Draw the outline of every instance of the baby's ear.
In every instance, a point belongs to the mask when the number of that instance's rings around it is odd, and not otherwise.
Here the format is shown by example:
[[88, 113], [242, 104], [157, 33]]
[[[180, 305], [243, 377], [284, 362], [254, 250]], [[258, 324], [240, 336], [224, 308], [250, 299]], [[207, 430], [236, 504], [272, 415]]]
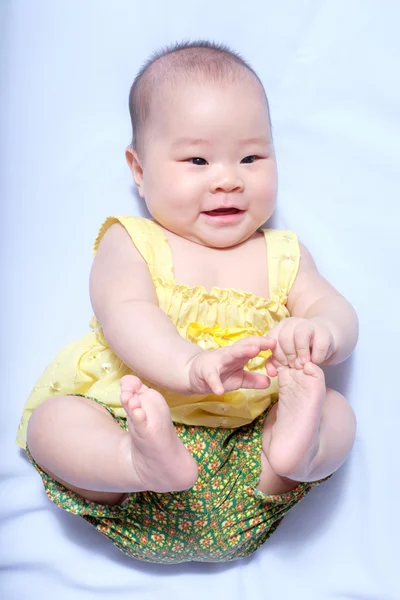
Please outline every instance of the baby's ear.
[[139, 194], [143, 199], [144, 197], [143, 172], [143, 169], [137, 152], [132, 146], [128, 146], [125, 152], [126, 159], [129, 167], [131, 171], [135, 182], [138, 189]]

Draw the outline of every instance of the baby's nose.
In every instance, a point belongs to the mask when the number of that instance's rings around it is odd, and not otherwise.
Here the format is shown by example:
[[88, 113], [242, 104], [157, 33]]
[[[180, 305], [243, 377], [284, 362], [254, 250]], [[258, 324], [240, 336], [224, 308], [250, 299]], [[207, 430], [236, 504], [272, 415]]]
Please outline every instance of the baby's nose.
[[212, 193], [221, 192], [229, 193], [232, 192], [238, 192], [243, 191], [243, 181], [233, 172], [225, 172], [214, 179], [212, 183]]

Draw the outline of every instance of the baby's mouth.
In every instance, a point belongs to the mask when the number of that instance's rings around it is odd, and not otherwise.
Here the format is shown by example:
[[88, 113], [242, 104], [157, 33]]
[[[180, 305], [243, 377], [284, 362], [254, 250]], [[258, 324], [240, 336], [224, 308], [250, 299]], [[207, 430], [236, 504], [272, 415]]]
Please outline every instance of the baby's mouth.
[[242, 213], [243, 211], [240, 210], [236, 208], [231, 207], [229, 208], [223, 208], [215, 209], [211, 211], [204, 211], [204, 214], [206, 214], [210, 216], [227, 215]]

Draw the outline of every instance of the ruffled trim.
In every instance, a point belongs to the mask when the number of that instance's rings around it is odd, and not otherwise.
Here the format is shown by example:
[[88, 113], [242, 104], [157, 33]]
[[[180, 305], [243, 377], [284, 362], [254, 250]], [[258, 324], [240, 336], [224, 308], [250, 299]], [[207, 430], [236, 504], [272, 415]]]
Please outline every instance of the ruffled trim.
[[287, 300], [287, 295], [283, 293], [280, 295], [272, 296], [268, 299], [257, 296], [251, 292], [229, 288], [220, 288], [215, 286], [208, 292], [204, 286], [200, 285], [192, 287], [159, 277], [155, 277], [154, 281], [156, 288], [159, 287], [166, 291], [171, 291], [173, 295], [178, 294], [186, 300], [199, 303], [206, 302], [211, 303], [214, 301], [220, 303], [225, 303], [228, 301], [234, 301], [239, 306], [244, 306], [258, 310], [268, 310], [275, 312], [280, 307], [285, 305]]

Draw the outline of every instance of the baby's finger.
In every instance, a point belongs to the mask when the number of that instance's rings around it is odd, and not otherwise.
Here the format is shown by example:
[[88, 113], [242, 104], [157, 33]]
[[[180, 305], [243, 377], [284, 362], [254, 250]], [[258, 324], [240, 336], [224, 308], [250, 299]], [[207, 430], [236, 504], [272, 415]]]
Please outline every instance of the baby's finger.
[[265, 336], [251, 336], [240, 340], [232, 346], [239, 346], [243, 345], [244, 349], [247, 346], [256, 346], [258, 349], [258, 353], [267, 350], [273, 350], [276, 345], [276, 340], [272, 338], [269, 338]]
[[269, 377], [276, 377], [278, 374], [277, 367], [275, 363], [274, 365], [272, 359], [270, 359], [266, 361], [266, 366], [265, 364], [266, 370], [266, 371]]
[[259, 347], [254, 343], [250, 339], [242, 340], [233, 344], [229, 347], [225, 348], [226, 352], [224, 353], [223, 364], [226, 365], [230, 364], [232, 365], [243, 366], [252, 358], [256, 357], [259, 353]]
[[216, 395], [223, 395], [225, 391], [218, 372], [217, 370], [210, 370], [204, 377], [205, 380], [212, 392]]
[[277, 342], [276, 346], [273, 352], [273, 356], [271, 360], [275, 367], [276, 366], [287, 366], [288, 364], [288, 360], [285, 353], [283, 351], [281, 347], [279, 342]]
[[242, 388], [253, 389], [267, 389], [271, 383], [270, 378], [265, 375], [257, 373], [253, 373], [248, 371], [244, 371], [243, 381], [242, 382]]
[[301, 367], [305, 364], [311, 360], [310, 349], [311, 344], [312, 332], [308, 324], [305, 326], [298, 326], [294, 333], [294, 338], [297, 357], [298, 362]]
[[275, 347], [276, 341], [264, 337], [252, 336], [238, 341], [228, 348], [226, 354], [226, 361], [228, 362], [233, 359], [240, 361], [245, 361], [243, 364], [247, 363], [249, 359], [254, 358], [260, 354], [263, 350], [273, 350]]
[[294, 367], [295, 360], [297, 356], [295, 343], [294, 336], [294, 332], [293, 327], [287, 327], [282, 329], [279, 336], [279, 345], [282, 351], [285, 355], [287, 362], [290, 367]]
[[312, 344], [311, 361], [315, 364], [320, 364], [324, 362], [327, 356], [329, 346], [330, 342], [329, 338], [329, 334], [319, 333], [320, 334], [313, 339]]
[[266, 336], [262, 336], [258, 337], [254, 338], [259, 340], [260, 348], [261, 351], [265, 350], [269, 350], [273, 351], [276, 346], [277, 341], [273, 338], [270, 338]]

